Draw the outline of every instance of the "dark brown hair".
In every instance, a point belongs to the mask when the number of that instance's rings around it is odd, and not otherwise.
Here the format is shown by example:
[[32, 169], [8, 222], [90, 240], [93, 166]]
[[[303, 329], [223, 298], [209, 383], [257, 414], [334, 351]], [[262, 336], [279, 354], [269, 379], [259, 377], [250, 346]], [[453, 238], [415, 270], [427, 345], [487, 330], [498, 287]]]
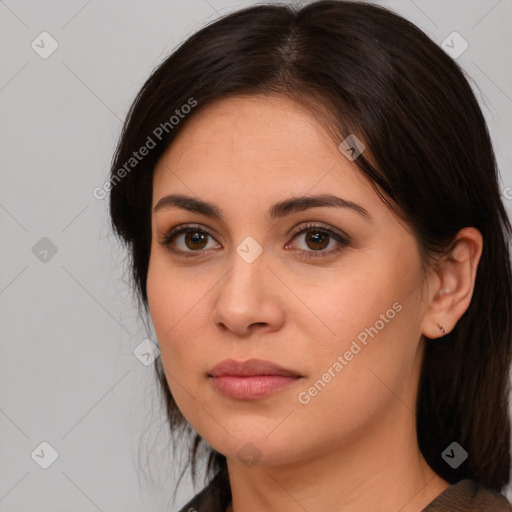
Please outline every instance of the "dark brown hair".
[[[509, 480], [510, 453], [509, 390], [508, 376], [511, 359], [511, 272], [509, 252], [510, 223], [500, 197], [497, 165], [488, 130], [480, 108], [462, 69], [416, 26], [385, 8], [362, 2], [323, 0], [299, 8], [292, 5], [256, 5], [222, 17], [193, 34], [155, 69], [137, 96], [126, 119], [111, 168], [110, 214], [113, 227], [128, 249], [132, 281], [137, 298], [148, 314], [146, 283], [151, 241], [152, 182], [154, 166], [188, 120], [206, 105], [227, 97], [248, 94], [284, 94], [313, 110], [319, 121], [330, 127], [338, 142], [351, 133], [357, 134], [373, 156], [373, 165], [364, 153], [354, 161], [380, 195], [410, 225], [422, 250], [423, 263], [444, 252], [459, 229], [470, 225], [482, 232], [484, 243], [471, 304], [452, 331], [438, 341], [427, 340], [417, 400], [417, 432], [420, 449], [432, 469], [451, 484], [468, 477], [499, 491]], [[181, 414], [169, 389], [159, 357], [155, 363], [172, 433], [190, 436], [190, 461], [194, 478], [198, 450], [206, 445]], [[146, 156], [119, 179], [119, 170], [160, 126], [167, 126]], [[453, 470], [440, 455], [455, 440], [469, 453], [468, 460]], [[208, 447], [207, 475], [226, 474], [226, 457]], [[192, 98], [198, 105], [171, 128], [168, 120]]]

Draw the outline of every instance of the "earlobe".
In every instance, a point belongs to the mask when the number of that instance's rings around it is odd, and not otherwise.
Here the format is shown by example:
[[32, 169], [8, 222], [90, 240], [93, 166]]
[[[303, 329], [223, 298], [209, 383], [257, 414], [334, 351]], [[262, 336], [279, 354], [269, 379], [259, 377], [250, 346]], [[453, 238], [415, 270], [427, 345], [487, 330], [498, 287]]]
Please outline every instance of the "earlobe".
[[468, 308], [473, 294], [478, 264], [481, 256], [483, 245], [483, 237], [476, 228], [468, 227], [460, 230], [452, 242], [452, 250], [438, 261], [436, 272], [436, 285], [432, 289], [433, 293], [430, 297], [425, 314], [421, 333], [428, 338], [433, 339], [442, 337], [447, 333], [451, 331]]

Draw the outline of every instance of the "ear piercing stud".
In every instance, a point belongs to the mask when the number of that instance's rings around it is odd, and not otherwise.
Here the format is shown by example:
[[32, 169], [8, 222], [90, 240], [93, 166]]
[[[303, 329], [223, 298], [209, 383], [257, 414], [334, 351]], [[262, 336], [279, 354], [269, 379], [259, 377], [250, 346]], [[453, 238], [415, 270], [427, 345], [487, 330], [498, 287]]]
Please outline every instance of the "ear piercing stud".
[[439, 327], [439, 328], [442, 334], [445, 334], [445, 330], [443, 326], [439, 324], [436, 325]]

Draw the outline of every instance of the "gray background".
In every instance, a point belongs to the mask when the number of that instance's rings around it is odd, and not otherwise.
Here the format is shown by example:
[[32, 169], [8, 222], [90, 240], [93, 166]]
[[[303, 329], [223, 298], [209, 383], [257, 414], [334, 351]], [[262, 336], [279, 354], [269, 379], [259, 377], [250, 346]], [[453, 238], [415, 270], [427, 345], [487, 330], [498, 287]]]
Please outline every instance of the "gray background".
[[[176, 459], [172, 460], [165, 431], [165, 416], [159, 408], [152, 366], [146, 366], [132, 353], [149, 334], [139, 320], [123, 275], [125, 259], [108, 227], [107, 201], [94, 198], [91, 191], [104, 183], [121, 124], [131, 101], [153, 68], [185, 37], [221, 14], [255, 3], [220, 0], [138, 0], [40, 1], [0, 0], [0, 35], [2, 51], [0, 74], [0, 139], [2, 259], [0, 270], [0, 511], [151, 511], [178, 510], [195, 492], [186, 478], [175, 503], [169, 501], [174, 488]], [[470, 44], [467, 50], [456, 59], [467, 72], [488, 121], [502, 175], [502, 188], [509, 213], [512, 181], [512, 75], [510, 63], [512, 0], [404, 0], [377, 2], [395, 9], [427, 32], [440, 45], [455, 30]], [[45, 30], [58, 44], [57, 50], [45, 60], [30, 46], [33, 41], [46, 51], [51, 48], [51, 41], [38, 36]], [[46, 470], [40, 466], [52, 458], [44, 440], [58, 452], [58, 458]]]

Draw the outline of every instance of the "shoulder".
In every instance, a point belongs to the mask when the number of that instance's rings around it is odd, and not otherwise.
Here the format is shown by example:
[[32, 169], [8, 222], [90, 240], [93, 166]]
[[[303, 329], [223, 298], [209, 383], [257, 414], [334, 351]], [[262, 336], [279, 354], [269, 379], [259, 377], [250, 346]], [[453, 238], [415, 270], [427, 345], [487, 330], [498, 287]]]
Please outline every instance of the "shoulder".
[[441, 512], [445, 511], [456, 512], [512, 512], [512, 505], [503, 495], [496, 491], [488, 488], [471, 479], [465, 479], [451, 485], [425, 508], [421, 512]]
[[178, 512], [225, 512], [227, 506], [231, 498], [231, 494], [229, 486], [229, 480], [226, 472], [220, 472], [214, 477], [208, 485], [197, 494], [184, 506]]
[[[485, 487], [472, 479], [465, 479], [450, 486], [425, 508], [421, 512], [512, 512], [512, 505], [503, 495], [494, 490]], [[224, 512], [231, 498], [228, 477], [224, 474], [219, 472], [210, 483], [187, 503], [179, 512]]]

